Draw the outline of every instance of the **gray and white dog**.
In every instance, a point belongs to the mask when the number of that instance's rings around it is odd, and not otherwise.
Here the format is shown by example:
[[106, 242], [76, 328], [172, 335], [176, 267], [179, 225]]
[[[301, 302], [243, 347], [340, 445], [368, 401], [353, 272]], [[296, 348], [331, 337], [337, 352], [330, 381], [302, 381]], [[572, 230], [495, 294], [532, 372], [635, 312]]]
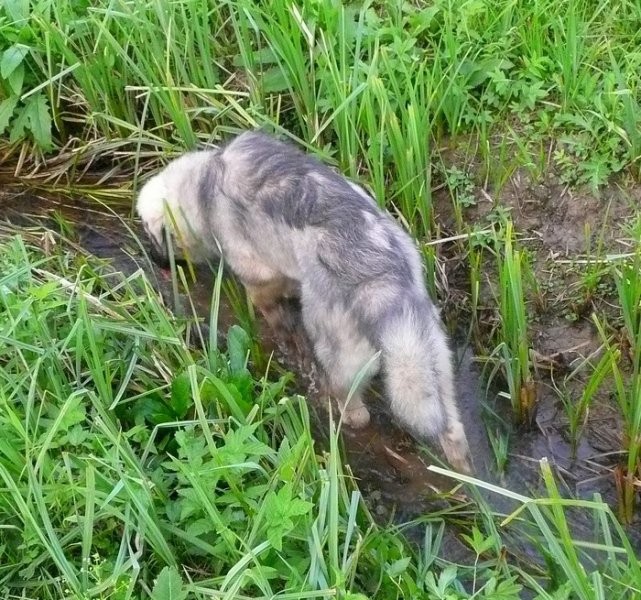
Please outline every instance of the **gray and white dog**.
[[[279, 299], [299, 297], [305, 329], [314, 346], [315, 356], [324, 369], [334, 395], [343, 409], [343, 421], [354, 428], [366, 425], [370, 418], [359, 391], [381, 369], [392, 412], [407, 430], [418, 437], [438, 440], [450, 465], [464, 472], [471, 471], [469, 448], [456, 405], [451, 353], [438, 311], [427, 294], [419, 254], [410, 236], [362, 189], [317, 160], [286, 143], [259, 132], [245, 132], [220, 149], [188, 153], [170, 163], [143, 186], [136, 206], [157, 257], [166, 258], [165, 229], [171, 227], [179, 251], [198, 264], [223, 255], [224, 261], [245, 286], [253, 303], [274, 326], [277, 320]], [[358, 374], [361, 386], [346, 400]]]

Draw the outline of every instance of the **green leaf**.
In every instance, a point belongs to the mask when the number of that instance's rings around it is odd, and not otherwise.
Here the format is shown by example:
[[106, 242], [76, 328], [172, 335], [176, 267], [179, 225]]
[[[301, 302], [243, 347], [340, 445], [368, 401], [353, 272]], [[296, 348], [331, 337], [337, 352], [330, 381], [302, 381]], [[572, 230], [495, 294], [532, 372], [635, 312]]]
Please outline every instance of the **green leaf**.
[[[252, 52], [250, 60], [255, 64], [261, 65], [270, 64], [277, 64], [278, 59], [271, 47], [265, 47]], [[245, 67], [245, 60], [242, 54], [238, 54], [232, 57], [232, 64], [236, 67]]]
[[69, 431], [67, 437], [68, 443], [74, 446], [77, 446], [83, 443], [90, 436], [89, 432], [79, 425], [74, 425]]
[[155, 425], [175, 421], [175, 415], [171, 409], [161, 398], [156, 395], [150, 395], [139, 399], [135, 403], [132, 409], [132, 415], [137, 424], [146, 421]]
[[28, 115], [26, 110], [24, 106], [22, 106], [18, 109], [18, 113], [16, 117], [13, 121], [10, 130], [10, 143], [14, 143], [19, 140], [23, 139], [25, 136], [25, 130], [28, 126]]
[[51, 118], [47, 101], [43, 94], [38, 94], [30, 97], [26, 102], [25, 107], [25, 112], [29, 128], [33, 135], [36, 144], [43, 150], [49, 150], [52, 148], [51, 131]]
[[29, 47], [19, 44], [15, 44], [9, 48], [4, 52], [0, 61], [0, 76], [6, 80], [21, 64], [24, 58], [29, 51]]
[[0, 134], [4, 133], [13, 115], [16, 106], [18, 101], [17, 97], [12, 96], [4, 100], [0, 103]]
[[274, 455], [274, 451], [270, 447], [254, 437], [253, 433], [256, 429], [256, 425], [243, 425], [235, 429], [229, 429], [224, 437], [225, 443], [219, 450], [218, 459], [222, 464], [231, 465], [245, 462], [250, 456], [254, 461], [259, 457]]
[[29, 0], [4, 0], [4, 7], [9, 16], [13, 19], [14, 23], [27, 20], [29, 15]]
[[171, 386], [171, 396], [170, 400], [171, 406], [177, 417], [181, 419], [187, 414], [189, 407], [193, 405], [193, 401], [191, 391], [191, 386], [189, 376], [185, 371], [173, 379]]
[[294, 522], [291, 517], [303, 515], [309, 512], [313, 504], [298, 498], [292, 498], [292, 490], [293, 486], [290, 484], [285, 484], [277, 494], [272, 491], [267, 495], [264, 503], [267, 526], [267, 537], [273, 547], [278, 551], [282, 550], [282, 541], [285, 536], [294, 529]]
[[289, 90], [290, 86], [289, 82], [281, 67], [277, 66], [265, 70], [262, 75], [262, 85], [264, 93], [280, 93]]
[[154, 600], [181, 600], [186, 597], [186, 593], [183, 588], [183, 581], [179, 573], [175, 567], [164, 567], [157, 579], [152, 590], [151, 597]]
[[24, 65], [20, 64], [11, 74], [8, 78], [8, 82], [14, 95], [17, 97], [21, 95], [24, 78]]
[[62, 408], [54, 407], [53, 406], [51, 411], [54, 418], [57, 418], [61, 411], [64, 410], [59, 426], [61, 431], [67, 431], [72, 427], [83, 422], [86, 416], [86, 407], [83, 399], [79, 396], [75, 396], [69, 399], [67, 403]]
[[234, 384], [229, 381], [225, 382], [215, 377], [207, 377], [203, 382], [201, 386], [201, 399], [205, 406], [216, 403], [220, 405], [223, 410], [242, 422], [253, 406], [253, 402], [249, 401], [243, 397]]
[[390, 577], [396, 577], [400, 575], [407, 570], [408, 565], [409, 566], [411, 559], [410, 557], [405, 557], [394, 562], [386, 568], [387, 575]]
[[237, 325], [233, 325], [229, 330], [227, 336], [227, 348], [231, 374], [239, 373], [244, 370], [248, 351], [250, 346], [250, 338], [246, 331], [241, 327]]
[[473, 527], [472, 532], [472, 536], [463, 533], [463, 538], [468, 542], [477, 555], [480, 555], [489, 550], [495, 542], [492, 536], [485, 537], [478, 527]]
[[606, 158], [602, 156], [597, 156], [581, 165], [582, 174], [578, 181], [588, 183], [595, 194], [597, 192], [599, 187], [607, 182], [608, 178], [612, 173]]
[[190, 466], [194, 470], [198, 469], [204, 464], [204, 458], [209, 455], [209, 451], [207, 447], [205, 438], [202, 436], [197, 436], [193, 427], [189, 427], [176, 433], [175, 438], [179, 446], [179, 458]]

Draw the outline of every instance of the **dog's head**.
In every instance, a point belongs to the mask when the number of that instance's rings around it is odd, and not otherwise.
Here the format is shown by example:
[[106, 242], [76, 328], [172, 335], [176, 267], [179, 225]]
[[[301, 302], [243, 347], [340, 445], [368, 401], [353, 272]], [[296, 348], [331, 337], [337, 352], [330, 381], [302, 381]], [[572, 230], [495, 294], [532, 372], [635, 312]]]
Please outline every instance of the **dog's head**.
[[168, 267], [170, 262], [170, 244], [174, 259], [178, 262], [183, 262], [187, 259], [197, 262], [202, 252], [202, 245], [199, 241], [200, 234], [199, 211], [192, 193], [193, 181], [183, 181], [181, 170], [166, 168], [163, 171], [149, 179], [139, 192], [137, 203], [137, 212], [141, 219], [144, 230], [150, 242], [150, 253], [153, 260], [162, 267]]
[[149, 179], [140, 191], [137, 201], [137, 211], [142, 221], [142, 225], [150, 243], [150, 253], [153, 260], [161, 266], [168, 266], [168, 244], [166, 224], [168, 215], [171, 210], [171, 205], [164, 179], [163, 172]]

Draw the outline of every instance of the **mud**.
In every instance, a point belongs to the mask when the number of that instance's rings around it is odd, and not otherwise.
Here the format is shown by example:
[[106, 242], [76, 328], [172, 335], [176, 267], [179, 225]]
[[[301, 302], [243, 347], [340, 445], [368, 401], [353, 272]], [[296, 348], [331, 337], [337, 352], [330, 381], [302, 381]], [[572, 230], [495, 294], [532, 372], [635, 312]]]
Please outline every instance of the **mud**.
[[[525, 169], [517, 170], [500, 189], [492, 186], [483, 175], [483, 166], [455, 151], [442, 153], [444, 167], [453, 165], [467, 174], [474, 185], [473, 201], [462, 210], [462, 219], [469, 231], [491, 228], [508, 213], [518, 237], [518, 245], [527, 252], [532, 269], [532, 282], [526, 287], [531, 353], [538, 385], [538, 407], [534, 430], [511, 434], [510, 463], [505, 479], [511, 489], [519, 489], [511, 475], [519, 471], [531, 485], [538, 459], [547, 457], [568, 495], [591, 500], [597, 492], [615, 508], [616, 504], [615, 476], [621, 457], [623, 423], [607, 383], [602, 387], [590, 408], [575, 455], [570, 444], [567, 415], [560, 398], [563, 393], [572, 403], [577, 401], [586, 382], [585, 371], [573, 374], [583, 361], [598, 352], [602, 341], [592, 319], [594, 313], [616, 330], [621, 324], [616, 291], [603, 258], [617, 256], [630, 251], [631, 226], [640, 218], [641, 185], [629, 177], [621, 176], [597, 192], [585, 186], [571, 187], [563, 184], [553, 171], [547, 172], [544, 181], [533, 181]], [[451, 244], [439, 248], [439, 259], [442, 264], [450, 318], [456, 321], [471, 316], [462, 308], [469, 304], [469, 265], [460, 258], [460, 249]], [[498, 323], [496, 304], [498, 281], [495, 262], [490, 251], [482, 259], [477, 332], [473, 337], [477, 355], [486, 354], [490, 346], [485, 343]], [[444, 237], [457, 234], [453, 196], [443, 181], [434, 194], [435, 216]], [[635, 521], [630, 528], [631, 535], [638, 538], [639, 510]], [[505, 404], [500, 401], [493, 403], [497, 410], [510, 411]]]
[[[565, 431], [566, 425], [563, 409], [549, 379], [543, 377], [539, 392], [540, 400], [534, 428], [527, 432], [513, 430], [510, 423], [508, 402], [497, 397], [497, 389], [485, 390], [476, 360], [463, 335], [455, 335], [456, 344], [459, 402], [479, 478], [523, 494], [538, 495], [544, 494], [538, 460], [547, 458], [558, 477], [565, 495], [589, 498], [597, 491], [612, 504], [616, 500], [612, 473], [619, 441], [613, 432], [620, 431], [615, 410], [605, 401], [591, 412], [586, 434], [573, 457]], [[454, 483], [427, 470], [427, 465], [439, 461], [429, 448], [421, 447], [390, 421], [379, 389], [375, 383], [368, 399], [373, 418], [369, 426], [359, 431], [343, 430], [342, 441], [349, 465], [373, 513], [382, 521], [405, 521], [442, 510], [463, 520], [473, 515], [473, 508], [466, 504], [468, 488], [456, 488]], [[115, 269], [128, 273], [140, 267], [145, 269], [168, 302], [172, 297], [166, 277], [145, 259], [140, 243], [134, 238], [142, 233], [127, 217], [128, 206], [113, 214], [90, 202], [6, 188], [0, 199], [0, 234], [3, 221], [24, 228], [49, 228], [59, 232], [68, 223], [73, 224], [73, 239], [79, 248], [110, 261]], [[286, 338], [259, 320], [257, 324], [260, 346], [285, 368], [295, 373], [297, 390], [306, 396], [315, 414], [317, 439], [322, 446], [327, 430], [327, 404], [323, 382], [299, 323], [296, 336]], [[558, 318], [537, 329], [536, 350], [540, 356], [541, 369], [545, 371], [547, 362], [570, 365], [594, 349], [595, 333], [583, 322], [572, 324]], [[486, 429], [511, 432], [509, 459], [504, 473], [497, 473]], [[213, 275], [203, 271], [189, 293], [200, 315], [208, 318]], [[454, 533], [448, 532], [445, 543], [448, 559], [455, 561], [465, 556], [465, 548]], [[481, 492], [480, 496], [498, 512], [506, 513], [517, 507], [498, 495]], [[229, 303], [223, 302], [219, 315], [219, 329], [224, 332], [236, 319]], [[593, 524], [578, 514], [573, 524], [580, 538], [591, 539]], [[527, 554], [526, 544], [515, 536], [511, 552]], [[467, 331], [467, 323], [453, 322], [451, 330]], [[461, 314], [447, 312], [460, 320]], [[447, 494], [455, 488], [456, 495]], [[636, 541], [641, 549], [641, 538]]]

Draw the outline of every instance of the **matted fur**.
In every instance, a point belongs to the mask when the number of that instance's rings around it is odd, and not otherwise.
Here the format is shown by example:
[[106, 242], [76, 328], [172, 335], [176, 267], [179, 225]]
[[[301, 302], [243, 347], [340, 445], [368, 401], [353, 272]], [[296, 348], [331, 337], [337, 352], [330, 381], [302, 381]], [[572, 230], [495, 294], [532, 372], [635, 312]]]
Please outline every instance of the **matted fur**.
[[438, 439], [451, 466], [470, 472], [469, 448], [456, 405], [451, 353], [439, 315], [427, 293], [419, 255], [411, 238], [364, 190], [310, 156], [289, 145], [259, 132], [246, 132], [218, 150], [188, 153], [172, 162], [141, 189], [136, 207], [158, 257], [166, 253], [163, 229], [171, 223], [178, 247], [197, 263], [223, 254], [226, 263], [248, 289], [251, 299], [272, 320], [280, 296], [300, 296], [304, 324], [335, 395], [344, 408], [344, 421], [351, 426], [364, 426], [370, 418], [358, 389], [344, 405], [356, 376], [371, 361], [359, 389], [381, 368], [392, 413], [408, 431], [420, 438]]

